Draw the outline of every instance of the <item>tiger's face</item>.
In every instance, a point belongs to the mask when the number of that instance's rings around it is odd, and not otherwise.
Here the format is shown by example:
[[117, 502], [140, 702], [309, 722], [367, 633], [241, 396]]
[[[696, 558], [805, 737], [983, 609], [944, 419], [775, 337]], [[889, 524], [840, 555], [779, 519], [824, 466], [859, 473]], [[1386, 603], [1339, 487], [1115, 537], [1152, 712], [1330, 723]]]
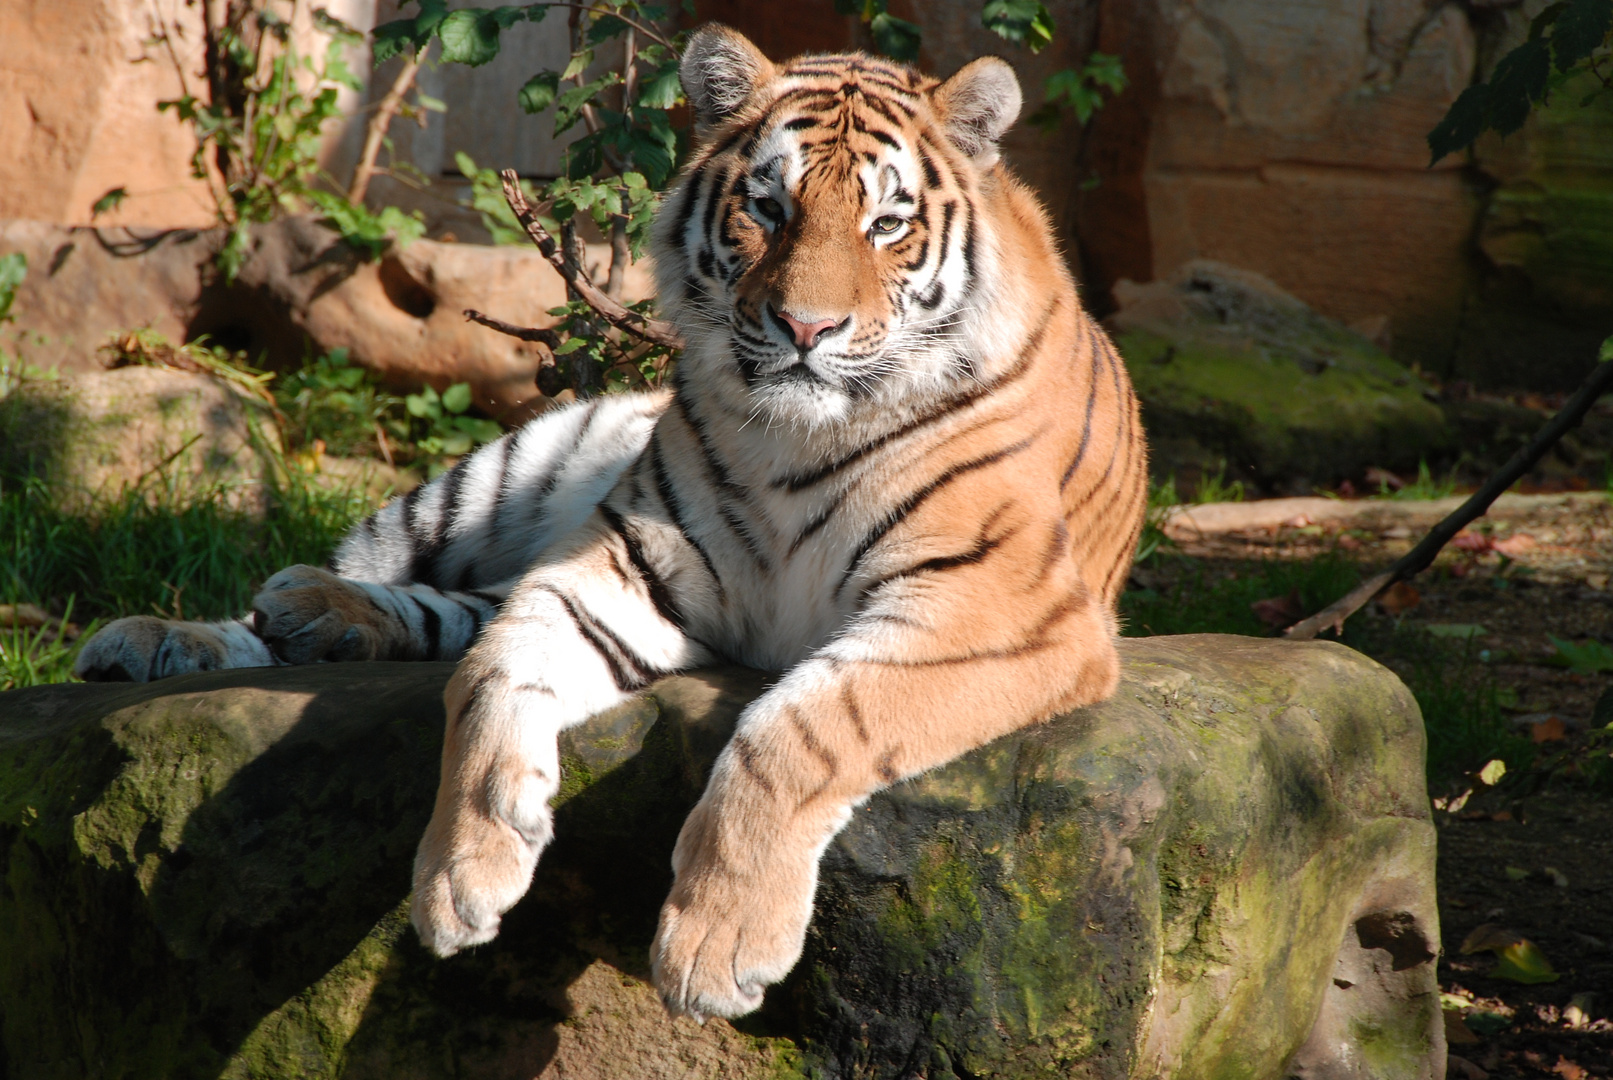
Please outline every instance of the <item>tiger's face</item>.
[[684, 360], [726, 383], [751, 413], [813, 427], [853, 418], [859, 411], [917, 405], [970, 380], [979, 313], [990, 303], [992, 236], [979, 211], [978, 192], [996, 161], [995, 141], [1020, 109], [1018, 82], [1000, 60], [978, 61], [945, 84], [898, 65], [859, 55], [806, 57], [776, 69], [741, 36], [718, 34], [703, 52], [685, 57], [682, 72], [704, 143], [659, 222], [657, 260], [663, 301], [692, 345]]

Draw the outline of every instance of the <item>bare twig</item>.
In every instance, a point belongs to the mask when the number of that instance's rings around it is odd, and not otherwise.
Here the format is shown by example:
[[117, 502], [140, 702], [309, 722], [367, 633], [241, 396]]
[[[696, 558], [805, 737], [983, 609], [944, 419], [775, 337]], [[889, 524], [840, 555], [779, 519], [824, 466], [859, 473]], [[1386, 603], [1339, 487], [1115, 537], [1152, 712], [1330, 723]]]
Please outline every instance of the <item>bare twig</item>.
[[1598, 363], [1573, 397], [1498, 471], [1460, 507], [1440, 522], [1409, 552], [1389, 568], [1367, 580], [1333, 604], [1287, 629], [1286, 637], [1307, 641], [1325, 629], [1341, 632], [1345, 620], [1393, 584], [1410, 578], [1430, 566], [1441, 549], [1468, 524], [1484, 514], [1493, 502], [1536, 464], [1567, 432], [1578, 426], [1593, 404], [1613, 383], [1613, 360]]
[[500, 174], [506, 200], [528, 236], [582, 300], [608, 322], [626, 332], [642, 339], [672, 348], [683, 348], [683, 342], [675, 326], [668, 322], [649, 318], [631, 310], [609, 297], [589, 281], [584, 273], [562, 254], [555, 240], [542, 225], [520, 188], [518, 177], [514, 170], [505, 169]]
[[494, 330], [524, 341], [541, 343], [553, 350], [562, 343], [560, 334], [552, 329], [520, 327], [486, 315], [473, 309], [466, 309], [462, 312], [467, 319]]
[[369, 183], [375, 171], [375, 162], [391, 121], [402, 103], [404, 96], [413, 84], [419, 68], [419, 57], [411, 53], [407, 58], [386, 95], [382, 99], [367, 125], [364, 145], [347, 196], [349, 201], [356, 204], [362, 203]]

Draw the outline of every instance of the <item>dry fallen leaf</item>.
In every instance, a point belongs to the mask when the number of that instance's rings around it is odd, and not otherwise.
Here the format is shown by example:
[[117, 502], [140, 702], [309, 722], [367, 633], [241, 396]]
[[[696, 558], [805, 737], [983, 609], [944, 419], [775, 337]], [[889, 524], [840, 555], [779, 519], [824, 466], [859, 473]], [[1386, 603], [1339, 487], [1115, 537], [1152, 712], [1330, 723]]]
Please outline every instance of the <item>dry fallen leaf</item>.
[[1552, 1067], [1551, 1072], [1565, 1080], [1583, 1080], [1590, 1075], [1584, 1067], [1568, 1061], [1559, 1054], [1558, 1062]]
[[1262, 599], [1251, 604], [1251, 610], [1266, 625], [1274, 629], [1279, 629], [1289, 626], [1303, 618], [1306, 614], [1296, 587], [1287, 596]]
[[1567, 729], [1561, 718], [1554, 715], [1543, 720], [1535, 722], [1530, 725], [1530, 734], [1534, 743], [1539, 744], [1564, 740], [1567, 736]]
[[1454, 1080], [1488, 1080], [1490, 1074], [1476, 1064], [1462, 1057], [1455, 1055], [1449, 1055], [1447, 1059], [1447, 1076]]
[[1535, 539], [1527, 533], [1519, 533], [1492, 544], [1492, 549], [1511, 558], [1515, 558], [1537, 546]]
[[1384, 612], [1391, 616], [1397, 616], [1417, 606], [1421, 599], [1419, 591], [1409, 583], [1401, 581], [1395, 584], [1378, 597], [1377, 602]]
[[1483, 553], [1492, 549], [1493, 545], [1489, 536], [1467, 530], [1463, 530], [1450, 542], [1450, 546], [1456, 549], [1473, 553]]
[[1563, 1021], [1571, 1028], [1577, 1030], [1587, 1027], [1591, 1021], [1591, 1012], [1594, 994], [1586, 992], [1573, 995], [1562, 1015]]
[[1524, 940], [1521, 936], [1497, 923], [1484, 923], [1474, 928], [1463, 941], [1459, 951], [1464, 955], [1504, 948]]
[[1446, 1040], [1449, 1045], [1473, 1045], [1481, 1042], [1478, 1036], [1466, 1025], [1459, 1010], [1448, 1009], [1443, 1012], [1444, 1025]]

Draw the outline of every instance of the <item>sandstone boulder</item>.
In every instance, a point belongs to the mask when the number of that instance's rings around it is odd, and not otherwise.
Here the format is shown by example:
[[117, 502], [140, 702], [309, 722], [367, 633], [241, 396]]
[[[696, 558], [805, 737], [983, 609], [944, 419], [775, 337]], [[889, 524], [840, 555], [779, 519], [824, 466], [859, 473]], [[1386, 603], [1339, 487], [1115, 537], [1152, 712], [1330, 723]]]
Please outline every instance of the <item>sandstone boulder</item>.
[[1156, 474], [1217, 469], [1221, 463], [1267, 487], [1309, 492], [1313, 485], [1361, 475], [1368, 466], [1410, 470], [1451, 443], [1442, 412], [1423, 397], [1418, 380], [1360, 334], [1329, 320], [1261, 275], [1206, 260], [1194, 260], [1164, 281], [1141, 286], [1122, 281], [1114, 291], [1120, 309], [1108, 319], [1142, 401]]
[[[72, 371], [98, 367], [97, 351], [112, 334], [148, 325], [178, 343], [203, 334], [272, 368], [296, 367], [310, 350], [349, 349], [351, 358], [400, 388], [470, 382], [480, 405], [498, 414], [536, 395], [534, 377], [545, 350], [466, 321], [461, 311], [471, 307], [520, 326], [552, 326], [548, 310], [566, 302], [563, 281], [535, 249], [417, 241], [369, 262], [311, 217], [291, 217], [254, 229], [249, 256], [235, 284], [225, 284], [212, 263], [223, 238], [218, 231], [63, 228], [29, 221], [0, 224], [0, 253], [23, 251], [31, 269], [14, 302], [18, 330], [45, 341], [29, 346], [30, 360]], [[634, 302], [650, 293], [649, 263], [641, 261], [627, 275], [625, 297]], [[608, 248], [597, 245], [589, 250], [589, 264], [608, 265]]]
[[1443, 1035], [1435, 974], [1434, 839], [1424, 786], [1422, 725], [1411, 694], [1387, 671], [1339, 645], [1191, 636], [1127, 641], [1123, 687], [1112, 701], [1001, 740], [870, 800], [828, 851], [806, 953], [787, 983], [770, 990], [762, 1013], [735, 1024], [668, 1020], [644, 979], [656, 912], [669, 882], [671, 842], [739, 712], [766, 684], [762, 674], [732, 669], [671, 678], [565, 737], [557, 839], [496, 942], [444, 962], [426, 955], [405, 923], [410, 863], [436, 784], [446, 664], [369, 664], [213, 673], [146, 685], [52, 686], [0, 694], [0, 1001], [5, 1075], [40, 1077], [651, 1077], [1442, 1077]]

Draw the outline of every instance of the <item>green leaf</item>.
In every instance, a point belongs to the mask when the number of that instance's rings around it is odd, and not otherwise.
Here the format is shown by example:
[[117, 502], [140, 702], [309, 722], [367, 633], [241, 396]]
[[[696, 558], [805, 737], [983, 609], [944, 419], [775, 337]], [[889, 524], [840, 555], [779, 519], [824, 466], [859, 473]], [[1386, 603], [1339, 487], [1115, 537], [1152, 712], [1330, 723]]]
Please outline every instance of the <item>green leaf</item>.
[[442, 61], [477, 66], [486, 64], [498, 55], [501, 32], [515, 22], [525, 18], [524, 8], [507, 6], [493, 9], [466, 8], [454, 11], [445, 17], [437, 31], [442, 43]]
[[416, 53], [420, 46], [415, 36], [417, 19], [410, 18], [389, 22], [375, 28], [372, 34], [372, 61], [377, 67], [395, 56]]
[[1042, 0], [990, 0], [982, 9], [982, 24], [1006, 40], [1030, 48], [1033, 53], [1038, 52], [1052, 40], [1054, 26], [1051, 16]]
[[479, 175], [479, 171], [473, 159], [465, 151], [456, 151], [454, 156], [456, 165], [464, 177], [471, 180], [476, 180]]
[[580, 52], [573, 54], [561, 76], [562, 81], [574, 79], [583, 73], [592, 64], [594, 57], [592, 49], [586, 49]]
[[1490, 79], [1489, 125], [1504, 135], [1518, 130], [1527, 118], [1530, 106], [1544, 94], [1550, 70], [1550, 48], [1544, 39], [1535, 39], [1526, 42], [1501, 59]]
[[414, 38], [417, 43], [422, 46], [436, 34], [448, 13], [447, 0], [420, 0], [420, 13], [415, 20]]
[[92, 221], [100, 215], [116, 209], [127, 198], [129, 193], [125, 187], [120, 186], [109, 190], [94, 203], [91, 209], [91, 215]]
[[879, 52], [898, 60], [909, 61], [916, 60], [921, 46], [921, 31], [916, 24], [881, 12], [872, 18], [870, 25], [875, 48]]
[[613, 71], [598, 79], [578, 87], [573, 87], [557, 98], [555, 106], [556, 114], [554, 134], [558, 136], [576, 124], [580, 119], [584, 106], [591, 103], [596, 95], [604, 88], [614, 85], [620, 81], [620, 75]]
[[1465, 89], [1438, 124], [1426, 137], [1432, 155], [1430, 167], [1446, 156], [1464, 149], [1477, 140], [1487, 126], [1492, 92], [1487, 84], [1479, 83]]
[[441, 394], [441, 402], [444, 409], [451, 413], [458, 414], [463, 412], [470, 406], [472, 399], [472, 394], [468, 383], [455, 383], [448, 388]]
[[617, 16], [607, 14], [599, 17], [588, 27], [586, 39], [590, 46], [595, 46], [620, 35], [629, 28], [627, 23]]
[[639, 82], [637, 106], [654, 109], [670, 109], [683, 100], [682, 88], [678, 75], [678, 61], [674, 59], [663, 64]]
[[0, 257], [0, 324], [12, 320], [10, 312], [15, 299], [16, 290], [25, 279], [27, 271], [27, 259], [23, 253], [13, 252]]
[[588, 343], [585, 339], [578, 337], [569, 338], [553, 351], [553, 355], [558, 356], [569, 354], [585, 347]]
[[560, 78], [559, 74], [553, 71], [544, 71], [532, 77], [518, 91], [518, 101], [523, 111], [529, 114], [536, 114], [550, 107], [556, 100]]
[[1613, 362], [1613, 337], [1609, 337], [1601, 346], [1598, 355], [1599, 361], [1604, 362]]
[[1546, 660], [1554, 666], [1564, 667], [1581, 674], [1594, 674], [1613, 671], [1613, 649], [1595, 639], [1589, 639], [1579, 645], [1548, 635], [1555, 648], [1554, 654]]
[[1514, 944], [1495, 951], [1500, 960], [1489, 973], [1490, 977], [1529, 985], [1556, 982], [1560, 977], [1538, 947], [1528, 940], [1520, 940]]
[[446, 103], [440, 99], [429, 95], [416, 89], [416, 99], [419, 107], [432, 112], [445, 113], [447, 109]]
[[1590, 56], [1605, 40], [1613, 23], [1613, 0], [1571, 0], [1552, 26], [1551, 41], [1556, 66], [1559, 71], [1566, 71], [1580, 61]]

